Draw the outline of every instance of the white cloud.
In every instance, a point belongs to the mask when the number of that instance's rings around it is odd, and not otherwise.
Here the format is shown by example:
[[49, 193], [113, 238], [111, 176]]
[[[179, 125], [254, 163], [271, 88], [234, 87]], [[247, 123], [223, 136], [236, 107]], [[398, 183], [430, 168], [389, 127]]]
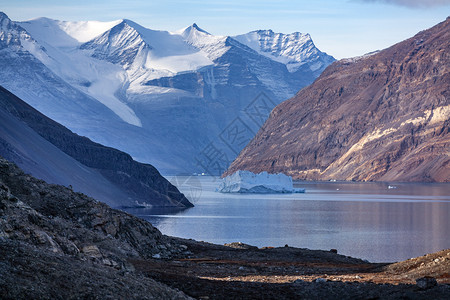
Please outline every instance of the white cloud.
[[361, 0], [359, 1], [366, 2], [381, 2], [396, 5], [398, 5], [410, 7], [422, 7], [420, 8], [432, 7], [450, 5], [450, 0]]

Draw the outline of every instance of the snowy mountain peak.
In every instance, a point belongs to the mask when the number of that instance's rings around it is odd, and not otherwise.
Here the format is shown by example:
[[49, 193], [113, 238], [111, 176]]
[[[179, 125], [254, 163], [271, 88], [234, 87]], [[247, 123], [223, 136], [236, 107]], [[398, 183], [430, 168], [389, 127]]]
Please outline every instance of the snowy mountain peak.
[[201, 28], [195, 23], [171, 34], [181, 36], [184, 41], [189, 45], [201, 50], [208, 58], [212, 61], [220, 57], [229, 50], [229, 46], [226, 46], [227, 36], [215, 36], [209, 33]]
[[322, 52], [316, 48], [309, 34], [306, 33], [296, 32], [290, 34], [276, 33], [269, 29], [270, 30], [259, 30], [250, 32], [246, 34], [235, 36], [235, 39], [260, 53], [265, 56], [285, 64], [290, 72], [296, 72], [306, 63], [310, 64], [309, 68], [314, 72], [320, 72], [335, 59], [323, 52]]
[[207, 34], [211, 34], [201, 28], [195, 23], [194, 23], [189, 27], [203, 33]]
[[193, 23], [193, 24], [189, 26], [176, 31], [171, 34], [178, 35], [180, 35], [186, 38], [190, 35], [195, 32], [199, 32], [207, 35], [211, 35], [210, 33], [206, 31], [201, 28], [195, 23]]
[[206, 31], [202, 29], [195, 23], [192, 25], [173, 33], [176, 34], [181, 35], [187, 42], [194, 45], [199, 43], [201, 44], [205, 42], [201, 40], [207, 40], [211, 37], [213, 37], [211, 34]]
[[12, 23], [8, 16], [2, 12], [0, 12], [0, 38], [2, 41], [6, 38], [5, 35], [11, 28], [12, 27]]
[[32, 39], [25, 29], [11, 21], [7, 15], [0, 11], [0, 49], [9, 47], [13, 47], [17, 50], [23, 50], [21, 41], [32, 41]]
[[122, 19], [120, 23], [118, 25], [122, 24], [126, 24], [127, 25], [134, 30], [141, 34], [147, 30], [149, 30], [148, 29], [131, 20], [127, 19]]
[[[183, 36], [166, 31], [152, 30], [144, 27], [130, 20], [123, 20], [123, 21], [101, 35], [90, 41], [82, 45], [80, 49], [92, 51], [91, 55], [96, 58], [120, 65], [126, 70], [130, 71], [132, 75], [142, 78], [152, 79], [164, 76], [170, 76], [179, 72], [192, 71], [204, 66], [213, 64], [211, 60], [207, 58], [207, 55], [188, 43]], [[205, 35], [207, 34], [193, 29], [190, 36]]]
[[5, 19], [10, 21], [9, 17], [3, 12], [0, 11], [0, 22], [4, 22], [2, 21], [5, 20]]
[[266, 30], [259, 30], [253, 31], [251, 32], [256, 32], [261, 36], [265, 36], [263, 35], [270, 36], [277, 36], [281, 35], [293, 37], [302, 38], [300, 37], [310, 38], [310, 37], [309, 33], [293, 32], [295, 33], [287, 34], [277, 33], [272, 30], [273, 29], [268, 29]]
[[139, 32], [134, 27], [135, 23], [128, 20], [122, 20], [121, 22], [99, 36], [86, 43], [82, 44], [79, 48], [86, 50], [93, 50], [92, 56], [98, 59], [106, 60], [112, 63], [117, 63], [126, 67], [132, 64], [140, 51], [147, 49], [151, 49], [151, 46], [146, 43]]

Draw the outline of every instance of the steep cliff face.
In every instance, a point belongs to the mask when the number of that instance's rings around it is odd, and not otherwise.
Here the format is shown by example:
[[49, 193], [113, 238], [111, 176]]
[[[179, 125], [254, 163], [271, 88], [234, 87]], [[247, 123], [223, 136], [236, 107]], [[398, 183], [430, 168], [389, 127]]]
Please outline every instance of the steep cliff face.
[[[87, 138], [75, 134], [66, 128], [43, 115], [6, 90], [0, 87], [0, 140], [0, 154], [17, 163], [28, 172], [53, 183], [73, 185], [74, 189], [85, 193], [113, 206], [130, 206], [145, 205], [179, 207], [191, 207], [192, 205], [179, 190], [163, 177], [152, 165], [139, 163], [135, 161], [127, 154], [118, 150], [95, 143]], [[71, 162], [57, 151], [58, 149], [80, 164], [79, 166]], [[48, 146], [45, 142], [51, 143], [55, 149]], [[90, 172], [83, 173], [83, 170], [91, 168]], [[66, 177], [66, 181], [59, 181]], [[15, 126], [9, 126], [14, 122]], [[59, 164], [65, 167], [59, 168]], [[44, 141], [39, 139], [38, 134]], [[92, 173], [101, 173], [96, 175]]]
[[377, 53], [358, 58], [342, 60], [329, 66], [312, 85], [303, 89], [294, 97], [277, 106], [256, 136], [232, 164], [226, 174], [239, 170], [282, 172], [297, 179], [324, 180], [430, 181], [450, 182], [450, 137], [449, 133], [450, 115], [450, 17], [447, 20], [404, 41]]

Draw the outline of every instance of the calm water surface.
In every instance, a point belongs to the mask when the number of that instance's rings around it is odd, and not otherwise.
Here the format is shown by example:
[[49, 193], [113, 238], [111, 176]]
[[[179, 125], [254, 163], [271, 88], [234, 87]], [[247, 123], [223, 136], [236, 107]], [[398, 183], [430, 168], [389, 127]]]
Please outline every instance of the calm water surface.
[[[297, 247], [328, 250], [332, 248], [338, 249], [339, 253], [365, 259], [374, 262], [389, 262], [402, 260], [440, 250], [450, 248], [450, 184], [371, 183], [311, 182], [297, 182], [295, 186], [307, 189], [305, 194], [283, 194], [261, 195], [224, 194], [215, 192], [220, 179], [206, 176], [194, 177], [175, 177], [167, 178], [174, 184], [194, 203], [196, 207], [179, 212], [148, 209], [137, 209], [130, 212], [149, 221], [165, 234], [221, 244], [239, 241], [260, 247], [265, 246], [282, 246], [286, 244]], [[389, 184], [397, 188], [388, 188]]]

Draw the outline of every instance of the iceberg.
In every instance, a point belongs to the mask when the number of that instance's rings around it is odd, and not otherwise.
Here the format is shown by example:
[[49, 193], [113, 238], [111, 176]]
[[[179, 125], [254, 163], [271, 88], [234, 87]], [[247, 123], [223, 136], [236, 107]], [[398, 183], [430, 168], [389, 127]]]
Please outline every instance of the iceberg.
[[274, 174], [270, 174], [266, 171], [257, 174], [247, 171], [240, 170], [222, 179], [222, 181], [216, 191], [223, 193], [259, 193], [263, 194], [272, 193], [304, 193], [305, 189], [294, 188], [293, 185], [292, 177], [286, 175], [282, 173]]

